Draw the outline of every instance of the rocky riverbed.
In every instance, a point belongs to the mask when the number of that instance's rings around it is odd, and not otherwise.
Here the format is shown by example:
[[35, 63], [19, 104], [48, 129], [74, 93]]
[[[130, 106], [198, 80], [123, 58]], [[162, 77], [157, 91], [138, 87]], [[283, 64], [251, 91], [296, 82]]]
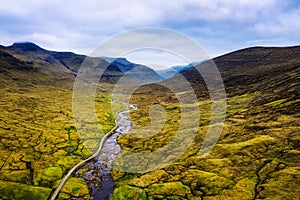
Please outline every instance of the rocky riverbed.
[[83, 167], [88, 170], [83, 174], [83, 178], [87, 181], [91, 194], [91, 200], [104, 200], [109, 199], [113, 192], [114, 188], [114, 183], [111, 177], [111, 171], [113, 166], [113, 162], [121, 151], [121, 148], [117, 142], [117, 137], [121, 134], [127, 133], [131, 128], [131, 122], [128, 113], [129, 111], [119, 112], [118, 115], [119, 117], [116, 123], [117, 123], [118, 127], [113, 135], [107, 139], [100, 154], [96, 160], [93, 160]]

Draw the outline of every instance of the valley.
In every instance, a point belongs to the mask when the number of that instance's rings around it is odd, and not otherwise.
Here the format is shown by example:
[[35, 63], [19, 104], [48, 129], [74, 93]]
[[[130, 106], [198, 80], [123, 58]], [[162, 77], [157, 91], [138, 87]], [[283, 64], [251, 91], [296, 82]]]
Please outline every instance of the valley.
[[[112, 168], [111, 177], [115, 185], [111, 199], [202, 199], [206, 200], [235, 199], [298, 199], [300, 179], [300, 153], [299, 98], [300, 47], [271, 48], [255, 47], [233, 52], [213, 59], [218, 67], [224, 82], [227, 98], [226, 117], [222, 133], [217, 143], [209, 154], [203, 158], [198, 155], [203, 141], [211, 122], [212, 103], [204, 81], [195, 68], [202, 68], [205, 62], [182, 71], [179, 74], [190, 82], [197, 97], [200, 117], [194, 138], [183, 154], [179, 154], [185, 146], [180, 144], [172, 149], [178, 157], [168, 157], [172, 162], [157, 169], [140, 173], [132, 173]], [[92, 155], [98, 144], [101, 137], [115, 126], [116, 113], [111, 108], [112, 94], [115, 85], [128, 69], [120, 67], [120, 63], [110, 63], [100, 58], [90, 58], [102, 73], [104, 66], [108, 66], [97, 88], [95, 99], [95, 107], [98, 124], [103, 133], [93, 133], [95, 149], [87, 148], [79, 134], [72, 114], [72, 89], [76, 73], [86, 56], [65, 52], [56, 52], [45, 50], [31, 43], [24, 43], [0, 48], [0, 90], [2, 95], [0, 101], [0, 150], [1, 154], [0, 167], [0, 199], [6, 200], [31, 199], [49, 199], [62, 179], [73, 166]], [[116, 139], [122, 150], [133, 153], [149, 153], [161, 150], [177, 136], [180, 127], [182, 106], [173, 92], [157, 83], [148, 83], [155, 81], [176, 85], [178, 81], [178, 74], [164, 80], [148, 69], [149, 78], [142, 87], [138, 88], [131, 97], [130, 104], [136, 105], [138, 109], [129, 111], [132, 128], [128, 133], [119, 135]], [[86, 180], [87, 167], [82, 167], [70, 177], [56, 199], [90, 199], [92, 193]], [[162, 124], [162, 128], [158, 130], [152, 127], [149, 112], [154, 105], [158, 105], [165, 109], [165, 118], [157, 119], [158, 124]], [[140, 66], [125, 78], [137, 78], [131, 82], [140, 82], [145, 66]], [[134, 167], [139, 171], [142, 163], [149, 162], [145, 159], [128, 162], [126, 167]], [[161, 165], [153, 157], [148, 167]], [[192, 122], [196, 118], [191, 110], [188, 120]], [[186, 96], [190, 94], [186, 91], [181, 91], [179, 95]], [[127, 107], [120, 105], [119, 110], [124, 111]], [[185, 126], [182, 130], [187, 133], [190, 129]], [[196, 105], [185, 104], [186, 109]], [[138, 129], [149, 125], [150, 129]], [[123, 156], [126, 160], [126, 154], [120, 154], [119, 158]], [[149, 130], [157, 130], [154, 134]], [[114, 162], [118, 166], [118, 158]], [[104, 175], [98, 174], [99, 179]]]

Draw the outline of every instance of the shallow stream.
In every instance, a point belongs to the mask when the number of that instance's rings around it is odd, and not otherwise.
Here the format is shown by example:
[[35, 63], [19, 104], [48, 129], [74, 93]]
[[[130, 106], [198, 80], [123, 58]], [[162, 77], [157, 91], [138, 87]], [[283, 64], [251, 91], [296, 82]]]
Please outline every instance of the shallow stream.
[[88, 168], [88, 171], [84, 173], [83, 177], [87, 182], [91, 192], [91, 200], [104, 200], [109, 199], [113, 192], [114, 188], [114, 183], [111, 177], [111, 171], [113, 166], [113, 162], [121, 151], [121, 148], [117, 142], [117, 137], [121, 134], [127, 133], [131, 128], [131, 122], [128, 113], [129, 111], [119, 112], [118, 115], [119, 117], [116, 123], [117, 123], [118, 127], [113, 135], [108, 138], [104, 144], [103, 148], [100, 155], [98, 157], [97, 162], [93, 161], [87, 164], [84, 168]]

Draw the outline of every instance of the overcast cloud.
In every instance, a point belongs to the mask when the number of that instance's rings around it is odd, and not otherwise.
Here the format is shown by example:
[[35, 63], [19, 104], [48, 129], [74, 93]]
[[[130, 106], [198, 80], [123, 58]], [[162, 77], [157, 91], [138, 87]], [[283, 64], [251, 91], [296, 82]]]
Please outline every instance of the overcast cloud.
[[103, 41], [121, 32], [136, 28], [149, 27], [158, 27], [169, 28], [184, 33], [198, 42], [208, 53], [212, 57], [241, 48], [258, 45], [271, 46], [299, 45], [300, 37], [300, 0], [176, 0], [150, 0], [146, 1], [134, 0], [125, 1], [119, 0], [91, 0], [87, 1], [81, 0], [29, 0], [25, 1], [19, 0], [0, 1], [0, 44], [7, 45], [20, 41], [32, 41], [47, 49], [63, 51], [72, 51], [77, 53], [88, 54]]

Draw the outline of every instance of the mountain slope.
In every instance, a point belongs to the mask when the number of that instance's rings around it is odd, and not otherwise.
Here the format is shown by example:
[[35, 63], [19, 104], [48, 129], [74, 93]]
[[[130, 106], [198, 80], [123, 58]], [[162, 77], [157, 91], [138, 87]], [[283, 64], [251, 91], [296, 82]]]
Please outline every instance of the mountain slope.
[[[103, 132], [108, 132], [114, 125], [114, 114], [110, 108], [111, 94], [115, 84], [125, 73], [116, 65], [109, 63], [102, 59], [89, 57], [68, 52], [61, 52], [49, 51], [31, 43], [16, 43], [8, 47], [0, 46], [0, 91], [1, 95], [0, 101], [0, 199], [12, 199], [16, 200], [27, 199], [35, 199], [46, 200], [62, 177], [75, 165], [90, 155], [93, 149], [87, 150], [75, 127], [72, 110], [73, 100], [72, 93], [75, 77], [84, 60], [89, 66], [93, 66], [91, 75], [100, 79], [95, 96], [95, 113], [99, 122], [99, 126]], [[60, 199], [77, 198], [89, 199], [89, 191], [87, 185], [81, 177], [72, 177], [67, 183], [60, 194]], [[98, 146], [98, 140], [102, 133], [91, 132], [90, 148]], [[138, 79], [131, 77], [134, 81]]]
[[26, 60], [21, 60], [10, 54], [6, 52], [4, 47], [0, 47], [0, 79], [1, 83], [0, 84], [2, 87], [6, 87], [12, 84], [18, 85], [26, 83], [32, 83], [43, 79], [47, 77], [40, 72], [40, 70], [34, 66], [33, 62]]
[[[72, 79], [72, 74], [74, 78], [78, 70], [85, 59], [88, 58], [88, 62], [96, 66], [96, 70], [101, 70], [93, 74], [103, 74], [101, 80], [103, 81], [115, 83], [123, 76], [130, 82], [135, 81], [147, 83], [148, 82], [157, 82], [163, 80], [155, 71], [148, 67], [143, 65], [132, 63], [128, 61], [124, 58], [117, 58], [117, 59], [102, 57], [104, 58], [96, 58], [88, 57], [84, 55], [80, 55], [70, 52], [61, 52], [49, 51], [40, 47], [33, 43], [27, 42], [23, 43], [15, 43], [11, 46], [7, 47], [0, 47], [4, 52], [10, 54], [23, 62], [28, 62], [32, 63], [32, 66], [38, 69], [43, 73], [51, 77], [65, 79]], [[103, 71], [104, 67], [107, 67], [104, 73]]]
[[[89, 63], [96, 67], [95, 69], [99, 72], [94, 74], [103, 74], [102, 81], [115, 82], [124, 74], [116, 65], [111, 65], [103, 59], [97, 58], [88, 57], [83, 55], [78, 55], [71, 52], [61, 52], [49, 51], [42, 48], [33, 43], [27, 42], [24, 43], [15, 43], [11, 46], [7, 47], [2, 47], [1, 50], [6, 53], [9, 54], [22, 62], [26, 62], [31, 64], [31, 66], [44, 75], [51, 79], [56, 80], [74, 81], [77, 72], [84, 60], [87, 59]], [[105, 66], [107, 69], [103, 72]], [[13, 66], [13, 63], [9, 64]]]
[[[230, 199], [298, 199], [300, 171], [299, 86], [300, 59], [299, 47], [277, 48], [268, 48], [256, 47], [237, 51], [214, 59], [222, 75], [227, 93], [227, 111], [223, 132], [210, 154], [203, 158], [198, 157], [199, 149], [206, 135], [210, 122], [211, 105], [204, 81], [193, 67], [180, 73], [190, 81], [199, 99], [200, 114], [199, 127], [195, 128], [197, 135], [184, 154], [168, 165], [159, 170], [136, 174], [113, 170], [112, 175], [117, 185], [112, 199], [203, 199], [207, 200]], [[0, 100], [0, 153], [0, 199], [47, 199], [62, 177], [69, 169], [90, 155], [83, 145], [78, 135], [72, 116], [72, 87], [76, 72], [85, 56], [73, 54], [48, 51], [33, 44], [15, 44], [11, 47], [0, 46], [0, 89], [2, 96]], [[160, 150], [176, 136], [180, 123], [181, 105], [171, 90], [158, 84], [148, 84], [138, 89], [132, 96], [130, 102], [138, 106], [139, 110], [132, 110], [129, 115], [133, 121], [133, 134], [119, 135], [118, 141], [124, 150], [134, 152], [152, 152]], [[110, 107], [110, 95], [114, 84], [124, 72], [116, 65], [111, 65], [104, 78], [106, 82], [101, 84], [95, 100], [95, 107], [101, 128], [107, 132], [114, 126], [114, 117]], [[83, 198], [89, 199], [89, 188], [80, 177], [84, 171], [80, 171], [76, 177], [72, 177], [60, 195], [59, 199]], [[148, 137], [151, 131], [135, 129], [134, 125], [148, 126], [153, 116], [149, 116], [150, 106], [159, 104], [165, 108], [166, 116], [165, 124], [159, 132]], [[102, 59], [89, 58], [100, 71], [103, 64], [109, 64]], [[164, 82], [181, 86], [178, 74]], [[134, 165], [138, 168], [142, 163], [148, 164], [147, 160], [140, 159], [133, 162], [126, 162], [127, 166]], [[183, 144], [178, 142], [172, 150], [177, 157], [176, 148], [181, 148]], [[187, 117], [192, 122], [196, 119], [192, 111]], [[183, 90], [177, 94], [187, 98], [189, 94]], [[135, 138], [134, 134], [140, 134], [144, 137]], [[205, 67], [204, 63], [196, 67]], [[192, 104], [184, 108], [192, 108]]]
[[[295, 47], [270, 48], [258, 47], [254, 47], [233, 52], [213, 59], [220, 72], [226, 88], [226, 90], [229, 95], [250, 92], [267, 90], [270, 91], [275, 88], [285, 90], [287, 91], [298, 86], [298, 77], [294, 75], [299, 71], [300, 61], [300, 46]], [[203, 83], [203, 79], [195, 69], [194, 67], [190, 69], [182, 72], [181, 74], [195, 86], [195, 88], [199, 88], [199, 83]], [[281, 81], [289, 81], [294, 83], [292, 86], [286, 83], [279, 85]], [[196, 68], [202, 68], [206, 63], [196, 66]]]
[[135, 79], [140, 80], [140, 81], [145, 83], [162, 81], [162, 77], [155, 71], [152, 69], [144, 65], [138, 64], [137, 64], [130, 62], [125, 58], [118, 58], [100, 57], [102, 58], [108, 62], [109, 62], [117, 66], [126, 74], [123, 75], [127, 78], [131, 79]]
[[[113, 171], [113, 176], [117, 186], [112, 199], [125, 199], [128, 194], [134, 197], [145, 196], [149, 199], [205, 199], [209, 200], [226, 199], [298, 199], [300, 179], [300, 130], [299, 117], [300, 109], [299, 105], [300, 77], [300, 46], [296, 47], [276, 48], [268, 48], [258, 47], [245, 49], [230, 53], [213, 59], [219, 69], [224, 81], [227, 97], [227, 104], [226, 117], [222, 133], [217, 143], [209, 154], [205, 158], [198, 157], [199, 150], [207, 133], [211, 120], [212, 104], [204, 80], [195, 68], [191, 68], [163, 82], [181, 89], [177, 95], [188, 97], [190, 91], [185, 91], [181, 85], [180, 76], [190, 81], [199, 100], [200, 118], [197, 133], [192, 144], [188, 148], [176, 161], [158, 170], [138, 174]], [[139, 109], [131, 112], [131, 118], [138, 126], [149, 126], [151, 119], [149, 115], [149, 111], [153, 105], [159, 104], [165, 108], [167, 115], [164, 127], [152, 137], [146, 137], [150, 130], [144, 131], [133, 128], [131, 133], [119, 136], [118, 140], [123, 150], [136, 153], [155, 152], [160, 150], [179, 134], [188, 133], [189, 129], [179, 132], [181, 107], [189, 108], [195, 105], [180, 105], [175, 94], [167, 88], [156, 84], [152, 84], [139, 89], [132, 97], [131, 103], [137, 105]], [[149, 162], [138, 159], [125, 164], [138, 168], [140, 163]], [[174, 155], [178, 155], [179, 143], [172, 150]], [[194, 112], [190, 111], [189, 121], [195, 120]], [[145, 134], [145, 137], [135, 138], [133, 134]], [[207, 62], [196, 66], [196, 68], [207, 67]], [[212, 74], [209, 78], [216, 78]]]
[[[85, 57], [97, 69], [92, 72], [103, 72], [105, 67], [110, 64], [100, 58], [92, 58], [71, 53], [62, 53], [45, 50], [32, 43], [20, 43], [7, 47], [0, 46], [0, 132], [0, 199], [18, 200], [25, 199], [32, 199], [47, 200], [62, 177], [75, 165], [90, 156], [91, 152], [87, 150], [75, 127], [72, 110], [72, 91], [76, 73]], [[114, 119], [110, 109], [109, 94], [113, 84], [124, 74], [116, 65], [110, 65], [104, 74], [95, 95], [95, 111], [101, 128], [105, 133], [114, 126]], [[60, 199], [73, 197], [89, 199], [89, 189], [83, 179], [73, 176], [64, 189], [66, 193], [61, 193]], [[102, 133], [95, 133], [92, 140], [98, 144], [96, 137], [100, 137]]]

